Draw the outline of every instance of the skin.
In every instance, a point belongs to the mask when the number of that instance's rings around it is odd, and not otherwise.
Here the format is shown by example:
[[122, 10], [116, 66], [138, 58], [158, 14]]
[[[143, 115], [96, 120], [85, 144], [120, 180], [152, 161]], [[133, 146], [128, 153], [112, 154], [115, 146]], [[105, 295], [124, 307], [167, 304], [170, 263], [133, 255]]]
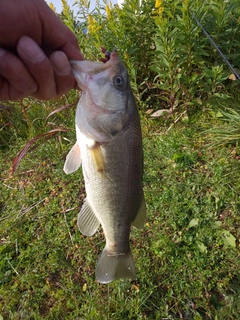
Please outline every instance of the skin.
[[56, 98], [67, 92], [75, 86], [75, 79], [70, 65], [69, 60], [83, 60], [83, 57], [79, 49], [77, 39], [73, 33], [67, 28], [43, 0], [0, 0], [0, 100], [14, 100], [29, 96], [44, 100]]

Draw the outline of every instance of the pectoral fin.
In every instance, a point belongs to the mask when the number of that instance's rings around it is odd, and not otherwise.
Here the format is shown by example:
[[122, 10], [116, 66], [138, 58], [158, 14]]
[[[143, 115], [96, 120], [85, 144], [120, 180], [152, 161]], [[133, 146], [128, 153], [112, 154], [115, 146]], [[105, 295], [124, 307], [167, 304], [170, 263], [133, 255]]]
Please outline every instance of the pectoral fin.
[[139, 210], [137, 214], [137, 215], [132, 223], [135, 227], [139, 228], [143, 228], [146, 218], [146, 206], [144, 196], [143, 196]]
[[66, 159], [63, 170], [67, 174], [69, 174], [76, 171], [81, 165], [82, 160], [81, 159], [81, 155], [79, 146], [77, 142], [75, 144], [70, 151], [67, 156]]
[[100, 224], [100, 223], [92, 209], [87, 200], [87, 198], [81, 209], [79, 213], [77, 222], [78, 226], [79, 229], [81, 233], [87, 236], [90, 236], [94, 234], [97, 230]]

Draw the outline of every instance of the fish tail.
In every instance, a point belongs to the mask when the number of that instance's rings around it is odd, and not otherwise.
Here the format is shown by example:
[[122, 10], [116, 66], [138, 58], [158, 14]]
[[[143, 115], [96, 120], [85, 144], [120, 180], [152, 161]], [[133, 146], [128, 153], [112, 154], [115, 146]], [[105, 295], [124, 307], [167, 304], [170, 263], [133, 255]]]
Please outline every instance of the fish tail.
[[124, 278], [136, 279], [136, 272], [131, 252], [120, 254], [114, 254], [110, 252], [108, 252], [106, 248], [103, 251], [96, 268], [96, 277], [97, 281], [104, 284], [112, 282], [112, 281], [117, 279]]

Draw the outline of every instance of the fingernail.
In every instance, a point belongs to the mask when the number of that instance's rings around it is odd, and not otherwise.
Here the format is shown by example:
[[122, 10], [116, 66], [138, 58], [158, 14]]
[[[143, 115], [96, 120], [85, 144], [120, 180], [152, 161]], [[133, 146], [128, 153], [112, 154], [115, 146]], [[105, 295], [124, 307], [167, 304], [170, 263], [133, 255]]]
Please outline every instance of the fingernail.
[[59, 51], [56, 51], [56, 52], [52, 54], [52, 59], [53, 67], [56, 73], [57, 73], [60, 75], [67, 75], [71, 73], [71, 67], [68, 60], [66, 56], [63, 52]]
[[35, 63], [40, 62], [45, 58], [45, 54], [44, 53], [34, 40], [33, 41], [30, 37], [24, 36], [22, 36], [19, 41], [18, 44], [18, 50], [20, 50], [22, 54], [23, 54], [28, 58], [26, 59], [30, 60]]

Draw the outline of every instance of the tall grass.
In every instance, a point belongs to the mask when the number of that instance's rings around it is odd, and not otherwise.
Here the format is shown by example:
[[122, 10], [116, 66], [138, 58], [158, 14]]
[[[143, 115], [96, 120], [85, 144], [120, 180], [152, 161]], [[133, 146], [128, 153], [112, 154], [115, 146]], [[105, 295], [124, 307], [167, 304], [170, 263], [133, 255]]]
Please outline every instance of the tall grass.
[[63, 11], [63, 20], [69, 25], [74, 25], [76, 21], [81, 22], [81, 28], [75, 29], [78, 36], [79, 42], [86, 59], [96, 60], [99, 56], [99, 47], [103, 46], [110, 50], [117, 48], [130, 73], [133, 87], [143, 109], [151, 107], [155, 110], [163, 108], [169, 108], [178, 111], [184, 109], [194, 112], [205, 105], [205, 101], [213, 97], [212, 102], [215, 108], [222, 96], [227, 96], [226, 85], [231, 92], [231, 85], [226, 80], [231, 73], [202, 31], [197, 25], [191, 14], [192, 11], [209, 32], [213, 39], [236, 69], [240, 58], [237, 39], [240, 35], [240, 25], [239, 18], [240, 6], [239, 1], [233, 0], [229, 1], [219, 0], [204, 1], [200, 0], [194, 1], [187, 0], [151, 1], [130, 0], [125, 2], [121, 8], [106, 2], [102, 6], [98, 1], [94, 12], [87, 13], [90, 1], [81, 1], [76, 4], [79, 8], [79, 14], [71, 21], [71, 12]]

